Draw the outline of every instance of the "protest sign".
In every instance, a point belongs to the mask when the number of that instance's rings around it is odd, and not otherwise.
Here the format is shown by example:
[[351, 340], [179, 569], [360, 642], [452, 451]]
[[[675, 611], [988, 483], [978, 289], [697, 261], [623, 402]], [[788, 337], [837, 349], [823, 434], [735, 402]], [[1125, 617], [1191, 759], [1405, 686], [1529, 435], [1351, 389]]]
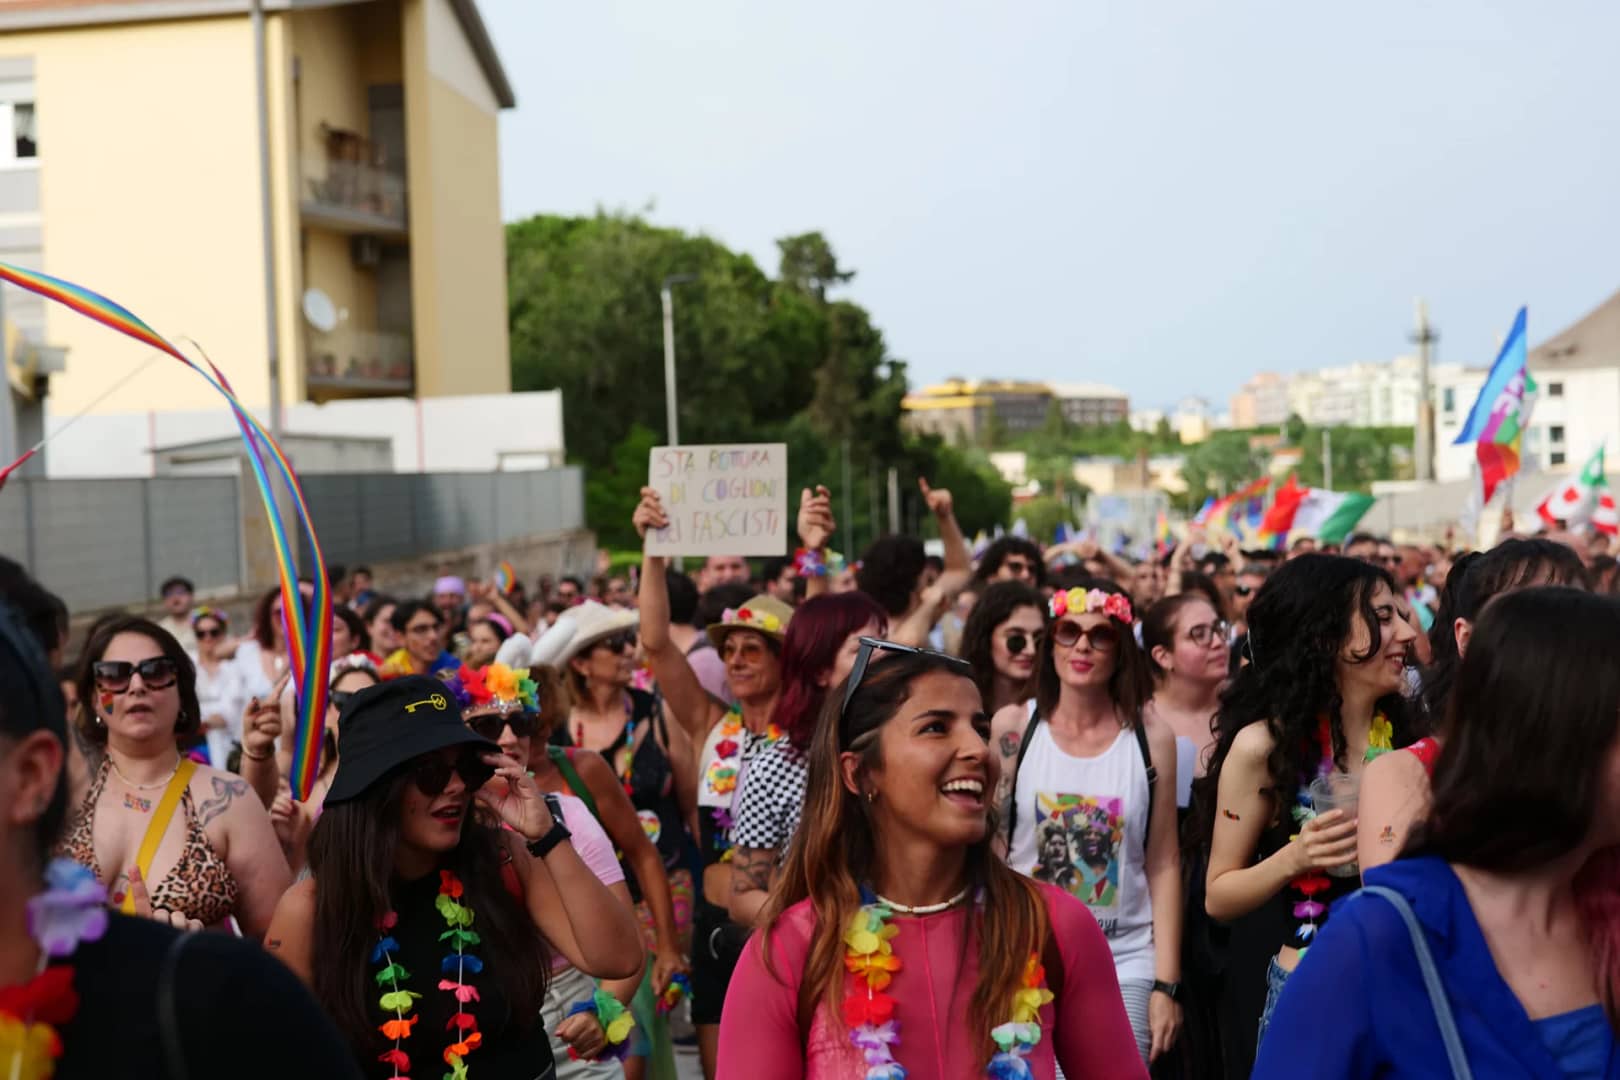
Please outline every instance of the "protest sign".
[[787, 457], [785, 443], [657, 447], [650, 453], [649, 486], [658, 491], [669, 520], [669, 527], [647, 533], [646, 554], [665, 556], [737, 555], [746, 556], [779, 556], [787, 554]]

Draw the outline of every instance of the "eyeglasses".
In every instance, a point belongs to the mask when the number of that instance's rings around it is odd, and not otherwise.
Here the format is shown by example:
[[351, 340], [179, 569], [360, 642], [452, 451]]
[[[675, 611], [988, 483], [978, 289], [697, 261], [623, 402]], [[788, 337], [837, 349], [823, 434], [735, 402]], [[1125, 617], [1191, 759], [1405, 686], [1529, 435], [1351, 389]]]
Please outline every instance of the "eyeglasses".
[[638, 641], [637, 632], [630, 629], [600, 640], [595, 644], [594, 648], [604, 648], [616, 653], [635, 648]]
[[432, 623], [420, 623], [408, 626], [406, 629], [406, 633], [411, 636], [422, 637], [439, 632], [440, 625], [437, 621]]
[[198, 628], [194, 631], [196, 637], [200, 640], [210, 640], [224, 637], [225, 631], [221, 628], [216, 627], [212, 629]]
[[1111, 651], [1120, 644], [1120, 634], [1111, 622], [1100, 624], [1089, 629], [1082, 629], [1078, 623], [1068, 620], [1062, 620], [1057, 623], [1052, 632], [1054, 643], [1061, 647], [1068, 648], [1075, 647], [1083, 636], [1088, 640], [1092, 649], [1099, 652]]
[[160, 690], [174, 686], [178, 679], [178, 664], [168, 657], [159, 656], [134, 663], [123, 661], [98, 661], [93, 666], [94, 679], [99, 689], [121, 694], [129, 689], [133, 675], [138, 673], [147, 689]]
[[482, 737], [497, 743], [503, 729], [509, 726], [516, 738], [530, 738], [538, 732], [540, 721], [540, 714], [530, 711], [519, 711], [508, 713], [485, 713], [467, 718], [466, 722], [469, 728]]
[[467, 749], [452, 761], [435, 754], [423, 759], [410, 770], [411, 780], [423, 795], [435, 797], [443, 793], [447, 787], [452, 773], [459, 775], [468, 788], [475, 791], [483, 787], [494, 774], [495, 769], [483, 761], [479, 750]]
[[1228, 642], [1229, 624], [1224, 620], [1217, 619], [1211, 623], [1196, 625], [1189, 629], [1188, 636], [1197, 647], [1208, 647], [1212, 644], [1218, 643], [1224, 645]]
[[859, 648], [845, 690], [840, 712], [840, 725], [841, 729], [850, 703], [864, 678], [874, 656], [880, 652], [887, 652], [934, 657], [945, 661], [965, 675], [972, 676], [971, 664], [961, 658], [938, 652], [862, 635], [859, 639]]
[[1017, 656], [1025, 652], [1026, 648], [1034, 651], [1038, 651], [1041, 638], [1039, 633], [1029, 635], [1022, 632], [1014, 632], [1007, 635], [1005, 639], [1005, 647], [1010, 655]]

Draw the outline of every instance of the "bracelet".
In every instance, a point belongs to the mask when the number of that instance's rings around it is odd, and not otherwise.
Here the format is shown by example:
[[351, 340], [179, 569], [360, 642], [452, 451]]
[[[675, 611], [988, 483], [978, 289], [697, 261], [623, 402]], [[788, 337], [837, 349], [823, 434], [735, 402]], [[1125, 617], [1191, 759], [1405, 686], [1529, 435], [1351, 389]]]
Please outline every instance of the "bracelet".
[[262, 762], [268, 760], [273, 756], [273, 752], [266, 752], [261, 755], [257, 755], [250, 752], [244, 747], [241, 752], [243, 757], [249, 760]]
[[[598, 988], [591, 999], [577, 1002], [570, 1007], [564, 1018], [586, 1013], [592, 1014], [602, 1026], [608, 1047], [596, 1060], [624, 1058], [628, 1051], [628, 1038], [635, 1025], [635, 1020], [626, 1007], [608, 992]], [[582, 1056], [570, 1045], [569, 1054], [571, 1060], [581, 1060]]]
[[685, 972], [677, 972], [672, 978], [670, 983], [661, 997], [657, 1004], [657, 1013], [662, 1014], [667, 1014], [675, 1008], [683, 997], [689, 995], [691, 990], [690, 978]]

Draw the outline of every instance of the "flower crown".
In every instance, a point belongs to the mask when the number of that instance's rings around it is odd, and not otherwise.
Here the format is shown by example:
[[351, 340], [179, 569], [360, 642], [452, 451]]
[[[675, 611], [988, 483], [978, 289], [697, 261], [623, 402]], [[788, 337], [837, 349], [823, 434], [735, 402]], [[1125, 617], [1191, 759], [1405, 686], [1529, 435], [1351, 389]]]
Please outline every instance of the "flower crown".
[[380, 680], [380, 674], [375, 660], [368, 654], [359, 651], [334, 659], [331, 663], [329, 671], [329, 680], [334, 683], [343, 675], [355, 672], [365, 672]]
[[190, 625], [194, 628], [201, 619], [208, 618], [214, 619], [224, 627], [229, 625], [229, 620], [225, 611], [205, 605], [200, 605], [194, 609], [189, 619]]
[[463, 712], [475, 709], [489, 709], [504, 714], [519, 712], [539, 712], [538, 686], [530, 677], [529, 668], [513, 669], [504, 664], [496, 663], [481, 669], [473, 669], [464, 664], [458, 670], [440, 675]]
[[1113, 619], [1128, 624], [1134, 623], [1134, 614], [1129, 598], [1121, 593], [1114, 593], [1095, 588], [1087, 590], [1076, 587], [1065, 591], [1054, 592], [1049, 602], [1049, 612], [1052, 618], [1090, 613], [1101, 613]]
[[745, 626], [764, 629], [767, 633], [779, 633], [783, 628], [779, 617], [768, 612], [755, 612], [746, 606], [740, 609], [724, 609], [720, 620], [722, 625], [729, 625]]

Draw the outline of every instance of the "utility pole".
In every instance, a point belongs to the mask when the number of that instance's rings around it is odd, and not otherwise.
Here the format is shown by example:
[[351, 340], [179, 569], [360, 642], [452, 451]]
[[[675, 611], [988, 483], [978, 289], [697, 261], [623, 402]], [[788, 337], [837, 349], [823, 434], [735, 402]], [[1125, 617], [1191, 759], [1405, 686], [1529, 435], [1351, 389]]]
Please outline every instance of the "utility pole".
[[1323, 486], [1326, 490], [1333, 490], [1332, 473], [1333, 466], [1332, 457], [1331, 430], [1325, 428], [1322, 432]]
[[901, 531], [900, 510], [900, 503], [897, 468], [891, 466], [888, 470], [887, 479], [887, 487], [889, 522], [889, 533], [898, 535]]
[[666, 404], [667, 446], [679, 446], [678, 423], [678, 405], [677, 398], [672, 286], [696, 280], [694, 274], [676, 274], [665, 277], [661, 286]]
[[1425, 303], [1420, 297], [1416, 302], [1416, 328], [1410, 339], [1418, 348], [1419, 370], [1419, 388], [1417, 418], [1414, 442], [1415, 476], [1419, 482], [1433, 481], [1434, 476], [1433, 444], [1434, 440], [1434, 429], [1430, 379], [1431, 348], [1439, 339], [1439, 334], [1429, 325]]
[[279, 333], [274, 262], [269, 119], [265, 18], [261, 0], [251, 0], [250, 15], [254, 55], [256, 104], [260, 165], [259, 171], [261, 227], [269, 380], [269, 431], [273, 439], [281, 439], [283, 415], [279, 349]]

